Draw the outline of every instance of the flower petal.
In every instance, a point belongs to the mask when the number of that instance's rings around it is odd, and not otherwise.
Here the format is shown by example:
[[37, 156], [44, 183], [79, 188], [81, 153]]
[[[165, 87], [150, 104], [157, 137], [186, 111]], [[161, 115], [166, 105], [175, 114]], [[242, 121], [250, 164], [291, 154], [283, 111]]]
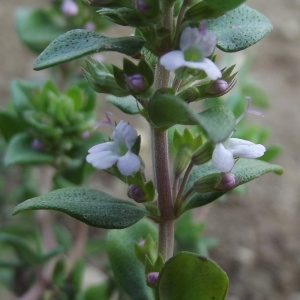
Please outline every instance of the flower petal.
[[117, 124], [117, 125], [112, 135], [112, 136], [114, 140], [117, 144], [121, 144], [120, 146], [125, 143], [129, 151], [134, 144], [137, 138], [137, 132], [129, 123], [122, 120]]
[[97, 168], [98, 169], [106, 169], [110, 167], [118, 161], [119, 157], [118, 155], [111, 151], [100, 151], [102, 152], [97, 152], [89, 154], [86, 158], [87, 162], [93, 165], [93, 167]]
[[163, 55], [160, 59], [160, 63], [166, 70], [171, 71], [175, 70], [185, 65], [185, 62], [183, 52], [179, 50], [174, 50]]
[[130, 151], [129, 150], [126, 154], [118, 159], [117, 166], [119, 170], [123, 175], [128, 176], [138, 171], [140, 167], [140, 160], [138, 156], [132, 152]]
[[190, 68], [199, 69], [204, 71], [210, 79], [215, 80], [221, 77], [222, 77], [221, 71], [219, 69], [212, 61], [207, 58], [205, 58], [198, 62], [186, 61], [185, 60], [183, 65]]
[[215, 148], [212, 155], [212, 163], [214, 167], [222, 172], [229, 172], [232, 168], [234, 164], [234, 158], [232, 153], [226, 149], [225, 148], [222, 143], [218, 143]]
[[88, 150], [89, 153], [93, 153], [98, 152], [111, 150], [112, 151], [114, 147], [115, 142], [103, 142], [105, 143], [98, 144], [92, 147]]
[[257, 158], [263, 156], [266, 150], [266, 149], [263, 145], [254, 143], [246, 140], [234, 138], [230, 139], [224, 143], [224, 146], [232, 153], [234, 157], [249, 158]]

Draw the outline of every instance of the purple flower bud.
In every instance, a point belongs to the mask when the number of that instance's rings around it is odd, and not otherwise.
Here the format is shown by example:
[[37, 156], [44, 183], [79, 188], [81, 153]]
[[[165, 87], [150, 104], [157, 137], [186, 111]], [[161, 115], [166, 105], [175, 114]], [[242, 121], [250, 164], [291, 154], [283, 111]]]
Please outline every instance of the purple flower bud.
[[37, 150], [35, 151], [41, 152], [45, 150], [45, 146], [43, 142], [38, 139], [34, 139], [31, 144], [32, 149]]
[[214, 81], [211, 87], [212, 91], [216, 93], [214, 94], [221, 94], [225, 93], [228, 88], [229, 84], [224, 80], [221, 79], [219, 80]]
[[84, 139], [88, 139], [90, 136], [90, 131], [87, 130], [81, 133], [81, 138]]
[[235, 177], [236, 176], [232, 173], [222, 173], [220, 182], [216, 188], [219, 190], [228, 190], [234, 188], [237, 184]]
[[95, 23], [91, 22], [87, 22], [86, 24], [85, 22], [84, 28], [88, 30], [94, 31], [96, 28]]
[[127, 193], [128, 197], [139, 203], [143, 202], [143, 201], [145, 194], [143, 190], [138, 186], [134, 185], [129, 185]]
[[128, 90], [134, 94], [140, 93], [144, 92], [147, 88], [145, 85], [145, 82], [143, 76], [140, 74], [133, 74], [135, 75], [126, 76], [125, 74], [125, 79], [127, 86]]
[[148, 2], [144, 0], [135, 0], [134, 2], [134, 6], [136, 10], [144, 14], [147, 14], [150, 8], [151, 8]]
[[74, 1], [70, 0], [64, 0], [62, 4], [61, 9], [62, 13], [66, 15], [67, 16], [74, 16], [78, 14], [78, 7]]
[[156, 284], [159, 276], [159, 272], [151, 272], [147, 274], [146, 277], [146, 281], [147, 285], [151, 287], [155, 287]]

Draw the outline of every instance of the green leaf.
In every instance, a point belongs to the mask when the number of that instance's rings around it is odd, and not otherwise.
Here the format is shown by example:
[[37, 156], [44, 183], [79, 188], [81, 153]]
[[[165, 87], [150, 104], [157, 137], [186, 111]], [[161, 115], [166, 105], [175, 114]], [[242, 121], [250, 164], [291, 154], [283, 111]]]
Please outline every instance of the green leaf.
[[143, 264], [138, 259], [135, 254], [135, 243], [146, 239], [150, 234], [154, 240], [157, 240], [156, 228], [148, 221], [142, 220], [137, 224], [122, 230], [110, 230], [107, 236], [107, 251], [113, 273], [118, 283], [125, 292], [129, 295], [131, 300], [148, 300], [152, 299], [151, 294], [152, 296], [151, 289], [146, 284]]
[[143, 108], [142, 107], [133, 96], [122, 97], [118, 97], [110, 95], [106, 97], [106, 101], [110, 103], [119, 109], [124, 113], [132, 115], [140, 113], [140, 112]]
[[167, 261], [159, 276], [156, 291], [157, 300], [180, 300], [184, 299], [195, 300], [224, 300], [228, 291], [229, 280], [225, 272], [213, 261], [207, 258], [199, 256], [195, 254], [186, 252], [181, 252]]
[[6, 142], [7, 142], [15, 135], [21, 131], [23, 130], [22, 125], [18, 118], [7, 110], [0, 110], [0, 130]]
[[81, 29], [74, 29], [60, 36], [51, 43], [40, 55], [37, 59], [34, 65], [34, 70], [40, 70], [81, 57], [103, 51], [114, 51], [133, 56], [139, 53], [145, 43], [141, 38], [135, 37], [128, 37], [112, 38], [103, 36], [92, 31]]
[[49, 163], [49, 164], [53, 163], [55, 158], [47, 153], [39, 152], [33, 149], [31, 145], [32, 139], [25, 133], [19, 133], [12, 138], [9, 142], [4, 159], [4, 164], [8, 166], [14, 164], [24, 164]]
[[[278, 174], [282, 174], [283, 170], [281, 166], [276, 165], [265, 162], [260, 160], [252, 159], [239, 159], [235, 165], [231, 172], [235, 175], [236, 180], [239, 186], [261, 176], [262, 175], [270, 172], [274, 172]], [[197, 207], [203, 206], [212, 202], [223, 195], [229, 191], [220, 191], [216, 190], [208, 193], [197, 193], [192, 196], [183, 204], [182, 210], [185, 211]], [[186, 190], [190, 189], [195, 181], [200, 178], [204, 176], [218, 172], [212, 165], [211, 162], [203, 165], [194, 167], [190, 175], [186, 188]]]
[[89, 189], [81, 187], [71, 187], [57, 190], [51, 192], [25, 201], [17, 206], [13, 212], [13, 215], [29, 210], [47, 209], [63, 212], [91, 226], [103, 228], [114, 228], [118, 229], [130, 226], [138, 221], [146, 215], [146, 211], [143, 209], [127, 201], [113, 197], [101, 191]]
[[156, 127], [163, 128], [167, 128], [177, 124], [190, 125], [199, 125], [206, 133], [210, 139], [216, 143], [223, 141], [232, 133], [235, 125], [235, 118], [231, 111], [226, 107], [222, 105], [218, 105], [198, 114], [197, 115], [196, 111], [180, 98], [169, 94], [157, 94], [150, 99], [148, 109], [149, 116]]
[[269, 33], [270, 33], [273, 27], [269, 20], [263, 15], [257, 11], [245, 5], [242, 5], [235, 9], [216, 19], [211, 19], [207, 21], [208, 30], [212, 32], [217, 38], [217, 47], [226, 52], [234, 52], [243, 50], [253, 45], [259, 41]]
[[46, 11], [39, 9], [26, 9], [22, 8], [17, 10], [16, 15], [16, 30], [20, 40], [32, 50], [39, 53], [54, 39], [60, 35], [63, 34], [63, 30], [57, 26], [57, 23], [53, 22], [49, 15]]
[[225, 0], [227, 1], [221, 0], [203, 0], [211, 7], [217, 9], [224, 12], [227, 11], [231, 10], [237, 7], [242, 4], [246, 0]]

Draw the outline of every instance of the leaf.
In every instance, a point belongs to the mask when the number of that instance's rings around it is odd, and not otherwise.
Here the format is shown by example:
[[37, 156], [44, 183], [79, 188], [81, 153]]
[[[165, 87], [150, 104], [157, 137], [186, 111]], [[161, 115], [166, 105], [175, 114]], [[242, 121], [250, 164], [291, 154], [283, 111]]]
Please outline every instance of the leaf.
[[213, 261], [207, 258], [199, 256], [195, 254], [186, 252], [181, 252], [167, 261], [159, 276], [156, 291], [157, 300], [180, 300], [184, 299], [195, 300], [224, 300], [228, 291], [229, 280], [225, 272]]
[[34, 70], [41, 70], [62, 63], [66, 62], [91, 54], [103, 51], [114, 51], [133, 56], [139, 53], [145, 43], [141, 38], [135, 37], [128, 37], [112, 38], [101, 35], [92, 31], [81, 29], [75, 29], [70, 31], [69, 31], [55, 39], [40, 55], [37, 59], [34, 65]]
[[26, 9], [22, 8], [17, 10], [16, 15], [16, 30], [20, 40], [32, 50], [39, 53], [47, 46], [49, 45], [51, 41], [63, 33], [62, 29], [58, 27], [56, 23], [52, 21], [47, 12], [40, 9]]
[[0, 110], [0, 130], [6, 142], [7, 142], [15, 135], [21, 131], [22, 131], [22, 125], [18, 117], [6, 110]]
[[226, 140], [233, 130], [235, 125], [235, 118], [231, 111], [226, 107], [222, 105], [218, 105], [198, 114], [197, 114], [195, 110], [180, 98], [169, 94], [157, 94], [149, 100], [148, 112], [152, 122], [159, 128], [167, 128], [177, 124], [190, 125], [199, 125], [206, 133], [210, 139], [216, 143]]
[[243, 50], [253, 45], [259, 41], [269, 33], [270, 33], [273, 27], [269, 20], [263, 15], [257, 11], [245, 5], [242, 5], [237, 8], [216, 19], [207, 20], [207, 24], [208, 30], [212, 32], [217, 38], [217, 47], [226, 52], [235, 52]]
[[[231, 172], [235, 175], [236, 182], [241, 185], [261, 176], [262, 175], [270, 172], [274, 172], [278, 174], [282, 174], [283, 170], [281, 166], [276, 165], [265, 162], [260, 160], [252, 159], [239, 159], [235, 165]], [[182, 210], [185, 211], [197, 207], [203, 206], [212, 202], [223, 195], [229, 191], [220, 191], [216, 190], [208, 193], [196, 193], [183, 204]], [[207, 175], [218, 172], [212, 165], [211, 162], [203, 165], [194, 167], [191, 173], [187, 183], [186, 190], [190, 189], [195, 181], [200, 178]]]
[[137, 224], [122, 230], [111, 230], [107, 235], [107, 251], [113, 273], [118, 283], [122, 288], [130, 297], [133, 300], [148, 300], [152, 299], [151, 294], [151, 289], [146, 284], [143, 264], [138, 259], [135, 254], [134, 247], [135, 243], [146, 239], [150, 234], [154, 240], [157, 240], [157, 235], [155, 227], [149, 221], [143, 220]]
[[56, 190], [38, 197], [32, 198], [18, 205], [13, 212], [13, 215], [29, 210], [47, 209], [63, 212], [78, 220], [83, 222], [91, 226], [103, 228], [116, 228], [118, 229], [130, 226], [138, 221], [146, 215], [146, 211], [143, 209], [127, 201], [113, 197], [101, 191], [89, 189], [81, 187], [71, 187]]
[[123, 112], [127, 114], [131, 114], [131, 115], [140, 113], [140, 112], [142, 109], [142, 107], [133, 96], [119, 97], [118, 97], [110, 95], [106, 97], [106, 101], [110, 103], [119, 109]]
[[204, 0], [209, 6], [210, 7], [217, 9], [224, 12], [225, 11], [231, 10], [237, 7], [242, 4], [246, 0], [225, 0], [227, 1], [221, 0]]
[[14, 164], [24, 164], [49, 163], [49, 164], [53, 163], [55, 158], [49, 154], [37, 151], [33, 149], [31, 145], [32, 139], [25, 133], [19, 133], [10, 139], [4, 158], [4, 163], [6, 166]]

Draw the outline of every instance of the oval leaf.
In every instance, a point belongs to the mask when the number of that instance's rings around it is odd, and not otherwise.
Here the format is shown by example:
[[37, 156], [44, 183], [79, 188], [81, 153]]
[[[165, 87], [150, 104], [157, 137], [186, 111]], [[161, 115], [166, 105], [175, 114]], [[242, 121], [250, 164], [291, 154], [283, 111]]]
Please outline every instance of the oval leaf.
[[121, 230], [112, 230], [107, 234], [106, 245], [111, 267], [115, 277], [118, 283], [125, 292], [129, 295], [131, 300], [148, 300], [152, 299], [151, 295], [152, 293], [151, 289], [146, 284], [145, 273], [143, 264], [138, 259], [135, 254], [134, 245], [142, 240], [145, 240], [149, 234], [151, 235], [154, 240], [157, 240], [156, 228], [148, 221], [142, 220], [141, 222], [128, 228]]
[[142, 107], [133, 96], [130, 95], [125, 97], [118, 97], [111, 95], [110, 95], [106, 97], [106, 101], [110, 103], [119, 109], [123, 112], [127, 114], [131, 114], [131, 115], [140, 113], [143, 108]]
[[43, 209], [63, 212], [91, 226], [103, 228], [114, 228], [118, 229], [130, 226], [138, 221], [146, 215], [146, 211], [143, 209], [127, 201], [113, 197], [101, 191], [89, 189], [81, 187], [73, 187], [56, 190], [51, 192], [25, 201], [17, 206], [13, 212], [13, 215], [17, 214], [23, 211]]
[[40, 70], [81, 57], [103, 51], [114, 51], [133, 56], [139, 53], [145, 42], [140, 38], [132, 36], [132, 37], [109, 38], [89, 30], [79, 29], [74, 29], [58, 37], [43, 51], [37, 59], [34, 65], [34, 70]]
[[[230, 173], [234, 174], [239, 186], [261, 176], [262, 175], [270, 172], [274, 172], [278, 174], [282, 174], [283, 170], [281, 166], [276, 165], [265, 162], [261, 160], [251, 159], [239, 159]], [[230, 191], [220, 191], [216, 190], [208, 193], [196, 193], [184, 203], [183, 207], [183, 211], [198, 207], [203, 206], [212, 202], [223, 195]], [[186, 188], [186, 190], [190, 189], [196, 180], [202, 177], [219, 171], [214, 168], [211, 163], [209, 163], [202, 165], [194, 167], [190, 175]]]
[[192, 253], [182, 252], [173, 257], [167, 261], [159, 276], [158, 282], [156, 290], [157, 299], [162, 300], [180, 300], [184, 299], [195, 300], [224, 300], [227, 293], [229, 282], [227, 275], [216, 263], [211, 260]]
[[263, 15], [257, 11], [245, 5], [242, 5], [237, 8], [216, 19], [211, 19], [207, 21], [208, 30], [213, 32], [213, 33], [217, 38], [217, 47], [226, 52], [234, 52], [243, 50], [253, 45], [259, 41], [269, 33], [270, 33], [273, 27], [269, 20]]
[[233, 130], [235, 125], [235, 118], [232, 112], [227, 107], [220, 105], [210, 108], [203, 112], [197, 114], [195, 110], [180, 98], [169, 94], [165, 94], [161, 95], [157, 94], [149, 101], [148, 112], [151, 119], [155, 126], [162, 128], [167, 128], [177, 124], [190, 125], [199, 125], [207, 134], [210, 140], [216, 143], [226, 140]]

